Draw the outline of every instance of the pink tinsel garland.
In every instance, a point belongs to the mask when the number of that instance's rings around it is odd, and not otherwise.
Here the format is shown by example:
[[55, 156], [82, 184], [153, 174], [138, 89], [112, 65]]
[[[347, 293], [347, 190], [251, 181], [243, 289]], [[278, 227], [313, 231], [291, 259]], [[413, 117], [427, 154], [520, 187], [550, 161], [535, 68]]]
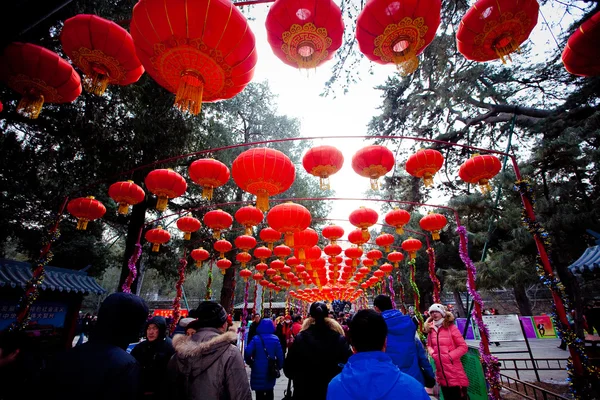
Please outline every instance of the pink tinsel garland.
[[128, 262], [129, 273], [127, 278], [122, 286], [122, 291], [125, 293], [131, 293], [131, 285], [137, 276], [137, 272], [136, 265], [141, 255], [142, 251], [142, 247], [139, 241], [135, 244], [135, 248]]

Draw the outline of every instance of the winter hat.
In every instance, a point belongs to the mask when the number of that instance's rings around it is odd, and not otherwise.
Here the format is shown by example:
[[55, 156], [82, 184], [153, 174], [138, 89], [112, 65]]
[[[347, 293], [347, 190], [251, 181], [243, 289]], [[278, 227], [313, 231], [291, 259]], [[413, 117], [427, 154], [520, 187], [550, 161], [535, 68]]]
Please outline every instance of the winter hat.
[[444, 317], [446, 316], [446, 311], [444, 306], [440, 304], [436, 303], [435, 303], [431, 305], [429, 309], [429, 313], [433, 312], [434, 311], [440, 312], [443, 318]]
[[310, 316], [314, 318], [316, 320], [323, 320], [327, 317], [329, 312], [327, 306], [324, 302], [315, 302], [311, 304], [309, 311]]
[[186, 328], [191, 322], [195, 321], [195, 318], [182, 318], [179, 322], [179, 326], [183, 328]]
[[218, 328], [222, 326], [226, 322], [227, 318], [227, 314], [224, 308], [218, 303], [211, 301], [202, 301], [199, 305], [196, 311], [197, 323], [200, 328]]

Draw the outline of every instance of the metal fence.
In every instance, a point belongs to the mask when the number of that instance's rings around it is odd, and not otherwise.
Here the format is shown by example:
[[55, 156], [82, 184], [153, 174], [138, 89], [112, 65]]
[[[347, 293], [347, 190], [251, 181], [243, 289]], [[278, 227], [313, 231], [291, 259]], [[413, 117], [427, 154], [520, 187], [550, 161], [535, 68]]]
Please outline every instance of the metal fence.
[[523, 399], [532, 400], [572, 400], [569, 398], [558, 394], [534, 385], [530, 383], [521, 381], [521, 380], [507, 376], [501, 373], [500, 376], [500, 380], [502, 388], [517, 395]]
[[517, 358], [508, 359], [504, 358], [497, 360], [501, 363], [500, 370], [508, 370], [515, 371], [518, 379], [520, 378], [519, 371], [530, 371], [535, 370], [539, 371], [550, 370], [565, 370], [567, 365], [568, 360], [560, 358], [534, 359], [536, 360]]

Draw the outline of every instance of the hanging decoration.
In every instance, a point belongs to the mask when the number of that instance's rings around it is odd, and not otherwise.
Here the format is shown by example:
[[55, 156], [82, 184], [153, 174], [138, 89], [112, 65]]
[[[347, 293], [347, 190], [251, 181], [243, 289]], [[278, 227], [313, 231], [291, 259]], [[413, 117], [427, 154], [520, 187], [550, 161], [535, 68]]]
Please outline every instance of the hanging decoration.
[[598, 41], [600, 38], [600, 12], [597, 12], [583, 23], [569, 38], [566, 46], [562, 54], [562, 61], [567, 71], [572, 74], [585, 77], [600, 76], [600, 50], [598, 46]]
[[447, 220], [444, 215], [432, 212], [430, 212], [419, 221], [421, 229], [432, 233], [432, 240], [436, 241], [440, 239], [439, 233], [447, 224]]
[[415, 277], [415, 273], [416, 259], [412, 257], [407, 263], [409, 266], [409, 283], [413, 292], [413, 296], [415, 312], [418, 322], [418, 327], [417, 331], [422, 341], [424, 341], [423, 330], [423, 326], [424, 322], [422, 314], [420, 310], [420, 292], [416, 283]]
[[78, 68], [85, 74], [83, 85], [86, 91], [98, 95], [102, 95], [109, 84], [128, 85], [137, 82], [144, 72], [144, 68], [137, 56], [131, 35], [125, 29], [113, 22], [94, 15], [84, 14], [79, 14], [65, 21], [60, 37], [63, 50]]
[[362, 246], [370, 240], [370, 234], [367, 230], [366, 232], [361, 229], [355, 229], [348, 234], [348, 241], [362, 249]]
[[[242, 315], [242, 321], [239, 329], [241, 334], [240, 338], [241, 348], [242, 353], [244, 350], [244, 344], [246, 327], [246, 323], [248, 316], [248, 307], [249, 287], [250, 283], [248, 279], [251, 275], [251, 272], [248, 270], [243, 270], [239, 272], [244, 279], [245, 284], [244, 287], [244, 295]], [[242, 275], [242, 271], [244, 274]]]
[[392, 274], [389, 274], [388, 277], [388, 290], [390, 294], [390, 297], [392, 301], [392, 306], [395, 311], [396, 308], [396, 294], [394, 290], [393, 283], [393, 279], [394, 279]]
[[146, 231], [145, 237], [147, 241], [153, 244], [152, 248], [152, 252], [158, 252], [161, 244], [165, 244], [170, 240], [170, 236], [169, 232], [165, 230], [159, 225], [157, 228]]
[[129, 181], [117, 182], [113, 184], [109, 187], [108, 194], [114, 201], [118, 203], [118, 213], [122, 215], [127, 215], [129, 212], [129, 207], [132, 205], [138, 204], [145, 199], [145, 193], [141, 187], [130, 180]]
[[213, 248], [218, 252], [221, 259], [225, 259], [225, 253], [226, 253], [232, 250], [232, 244], [228, 241], [223, 239], [219, 239], [221, 240], [217, 240], [213, 245]]
[[242, 153], [233, 161], [232, 168], [232, 176], [237, 185], [243, 190], [257, 196], [256, 203], [256, 207], [261, 211], [265, 212], [269, 210], [269, 196], [273, 196], [284, 192], [290, 188], [295, 179], [295, 167], [291, 160], [283, 153], [277, 150], [269, 148], [253, 148]]
[[401, 76], [411, 75], [419, 66], [418, 57], [433, 40], [440, 23], [441, 0], [422, 1], [414, 0], [407, 0], [391, 2], [387, 0], [370, 0], [365, 5], [357, 19], [356, 36], [360, 51], [370, 60], [380, 64], [395, 64]]
[[212, 200], [214, 189], [225, 185], [229, 180], [230, 176], [230, 172], [228, 167], [220, 161], [210, 158], [195, 160], [188, 168], [188, 173], [191, 180], [203, 188], [202, 194], [202, 198], [209, 200]]
[[261, 263], [265, 263], [267, 259], [271, 256], [272, 252], [272, 251], [267, 248], [269, 247], [261, 246], [255, 249], [253, 254], [255, 258], [260, 259]]
[[344, 233], [344, 229], [342, 227], [332, 224], [329, 225], [323, 228], [321, 233], [323, 237], [324, 237], [330, 241], [330, 244], [335, 245], [337, 240], [343, 237]]
[[359, 262], [358, 260], [362, 257], [363, 253], [363, 252], [362, 248], [358, 247], [350, 247], [345, 250], [344, 251], [345, 256], [351, 259], [351, 266], [356, 267], [358, 266]]
[[232, 263], [231, 261], [225, 258], [220, 258], [216, 263], [217, 267], [221, 272], [222, 275], [225, 275], [227, 269], [231, 267]]
[[187, 265], [186, 255], [184, 250], [184, 256], [179, 260], [178, 267], [178, 272], [179, 276], [178, 280], [176, 284], [176, 295], [173, 302], [173, 319], [169, 328], [169, 331], [172, 336], [176, 328], [180, 318], [180, 304], [183, 293], [183, 284], [185, 281], [185, 269]]
[[344, 26], [340, 8], [331, 0], [308, 0], [301, 2], [293, 0], [276, 0], [270, 8], [265, 23], [268, 41], [275, 55], [286, 64], [299, 69], [313, 69], [331, 59], [342, 43]]
[[418, 178], [422, 178], [425, 185], [427, 188], [433, 184], [433, 176], [442, 168], [444, 161], [444, 157], [439, 151], [432, 149], [421, 149], [409, 157], [406, 163], [405, 168], [410, 175]]
[[122, 286], [122, 291], [125, 293], [131, 293], [131, 286], [135, 280], [137, 276], [137, 271], [136, 266], [139, 259], [142, 253], [142, 247], [140, 243], [141, 237], [141, 232], [135, 245], [131, 256], [128, 261], [128, 266], [129, 272], [127, 277], [125, 281]]
[[262, 229], [259, 234], [260, 239], [267, 243], [269, 250], [273, 250], [274, 244], [276, 242], [280, 240], [281, 240], [281, 233], [270, 227], [265, 227], [267, 228]]
[[213, 237], [216, 239], [220, 239], [222, 231], [229, 228], [233, 222], [233, 217], [228, 213], [220, 209], [212, 210], [206, 213], [203, 218], [203, 221], [206, 226], [213, 230]]
[[377, 237], [375, 241], [378, 246], [383, 247], [385, 252], [390, 252], [390, 246], [393, 245], [393, 244], [395, 240], [394, 236], [390, 234], [382, 233]]
[[460, 166], [458, 174], [461, 179], [466, 182], [472, 184], [478, 184], [482, 193], [491, 192], [491, 187], [489, 184], [489, 180], [496, 176], [500, 171], [502, 167], [500, 160], [496, 156], [490, 155], [484, 155], [474, 154], [471, 158], [466, 161]]
[[176, 93], [175, 106], [181, 110], [196, 115], [200, 113], [202, 102], [209, 102], [231, 98], [241, 92], [252, 79], [257, 59], [254, 36], [245, 18], [235, 5], [227, 0], [194, 0], [166, 2], [162, 0], [140, 0], [134, 7], [130, 26], [130, 30], [139, 59], [149, 75], [160, 85], [171, 92]]
[[192, 259], [194, 259], [196, 267], [201, 268], [204, 261], [205, 261], [210, 257], [210, 253], [202, 247], [200, 247], [200, 248], [192, 250], [191, 255]]
[[536, 0], [504, 0], [500, 3], [496, 0], [478, 0], [467, 12], [461, 21], [456, 34], [457, 46], [458, 51], [469, 60], [481, 62], [499, 59], [506, 64], [506, 59], [511, 60], [510, 54], [520, 50], [520, 45], [526, 40], [537, 23], [539, 5]]
[[389, 225], [395, 228], [396, 233], [400, 235], [404, 234], [404, 226], [408, 224], [411, 216], [409, 212], [396, 207], [387, 213], [385, 217], [385, 222]]
[[421, 241], [420, 240], [409, 237], [409, 238], [404, 241], [403, 241], [401, 246], [403, 250], [409, 253], [409, 258], [412, 260], [416, 258], [416, 252], [421, 249], [422, 245]]
[[235, 246], [239, 249], [245, 252], [246, 252], [255, 247], [257, 243], [256, 239], [252, 236], [246, 235], [239, 235], [234, 241]]
[[279, 204], [273, 207], [267, 214], [267, 221], [269, 226], [284, 235], [285, 246], [294, 247], [294, 234], [308, 228], [310, 226], [312, 219], [310, 212], [303, 206], [292, 202], [288, 202], [283, 204]]
[[364, 238], [370, 238], [370, 233], [369, 235], [368, 228], [369, 228], [377, 223], [378, 219], [378, 214], [375, 210], [365, 207], [361, 206], [360, 208], [351, 212], [349, 216], [349, 222], [353, 225], [362, 230]]
[[27, 43], [14, 42], [5, 47], [0, 62], [0, 80], [22, 96], [17, 106], [17, 112], [25, 117], [33, 119], [38, 118], [44, 103], [71, 103], [81, 94], [82, 88], [79, 76], [70, 64], [55, 53], [42, 47]]
[[168, 200], [179, 197], [185, 193], [187, 189], [187, 184], [184, 178], [176, 172], [170, 169], [157, 169], [152, 171], [146, 176], [145, 181], [146, 188], [152, 193], [157, 196], [156, 210], [163, 212], [165, 211], [168, 205]]
[[309, 149], [308, 151], [304, 156], [302, 162], [304, 169], [310, 174], [319, 178], [320, 180], [320, 188], [323, 190], [330, 190], [330, 184], [329, 177], [337, 172], [342, 168], [344, 160], [342, 152], [333, 146], [319, 146]]
[[378, 179], [392, 170], [394, 166], [395, 162], [393, 153], [386, 147], [378, 145], [371, 145], [360, 150], [352, 157], [352, 167], [357, 174], [364, 177], [370, 178], [371, 188], [373, 190], [378, 190], [379, 186]]
[[256, 226], [262, 222], [264, 218], [262, 211], [257, 208], [253, 206], [245, 206], [238, 209], [234, 215], [236, 220], [240, 225], [244, 226], [246, 235], [252, 235], [253, 231], [252, 230], [254, 226]]
[[441, 303], [440, 295], [441, 289], [441, 285], [435, 271], [436, 266], [435, 263], [435, 251], [431, 246], [426, 249], [429, 259], [429, 264], [428, 262], [429, 270], [429, 276], [431, 281], [433, 285], [433, 295], [432, 295], [434, 303]]
[[177, 220], [177, 225], [178, 229], [184, 232], [184, 240], [190, 240], [191, 236], [191, 233], [198, 231], [201, 227], [201, 224], [199, 220], [191, 216], [191, 213], [186, 216], [182, 217]]
[[92, 196], [82, 197], [71, 200], [67, 206], [67, 211], [78, 219], [76, 230], [86, 230], [89, 221], [93, 221], [102, 217], [106, 213], [106, 209], [103, 204]]
[[212, 282], [213, 278], [212, 269], [213, 267], [212, 262], [209, 265], [207, 277], [207, 281], [206, 290], [205, 300], [211, 300], [212, 298]]
[[278, 260], [284, 261], [286, 257], [287, 257], [291, 254], [291, 250], [288, 246], [284, 245], [278, 245], [280, 246], [276, 246], [273, 250], [273, 254], [277, 257], [280, 259]]
[[240, 263], [242, 268], [246, 268], [248, 263], [251, 261], [252, 257], [250, 253], [246, 251], [242, 251], [244, 252], [241, 252], [236, 255], [236, 261]]
[[404, 259], [404, 255], [400, 252], [394, 251], [395, 252], [391, 252], [387, 255], [387, 259], [393, 264], [395, 268], [399, 268], [399, 263]]
[[368, 251], [366, 255], [368, 259], [372, 260], [374, 266], [378, 265], [378, 260], [382, 258], [383, 256], [382, 252], [380, 250], [374, 249], [369, 251]]
[[407, 315], [407, 309], [405, 303], [405, 297], [404, 286], [402, 282], [402, 276], [400, 272], [398, 272], [397, 276], [399, 300], [400, 300], [400, 310], [403, 314]]
[[317, 245], [319, 238], [318, 234], [314, 230], [310, 228], [305, 229], [294, 233], [294, 246], [295, 256], [302, 262], [306, 260], [306, 250], [312, 247]]

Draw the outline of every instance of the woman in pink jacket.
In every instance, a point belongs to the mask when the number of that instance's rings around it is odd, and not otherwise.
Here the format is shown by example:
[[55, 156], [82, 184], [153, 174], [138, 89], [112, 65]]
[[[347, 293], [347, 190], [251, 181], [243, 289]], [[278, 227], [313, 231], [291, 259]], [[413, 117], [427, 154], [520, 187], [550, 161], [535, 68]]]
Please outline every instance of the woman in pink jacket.
[[443, 394], [445, 400], [468, 400], [467, 391], [469, 382], [461, 362], [461, 358], [468, 350], [466, 343], [458, 329], [454, 323], [454, 316], [440, 304], [433, 304], [429, 309], [430, 316], [427, 320], [424, 328], [428, 335], [428, 342], [427, 346], [429, 354], [433, 357], [436, 367], [436, 378], [441, 387]]

